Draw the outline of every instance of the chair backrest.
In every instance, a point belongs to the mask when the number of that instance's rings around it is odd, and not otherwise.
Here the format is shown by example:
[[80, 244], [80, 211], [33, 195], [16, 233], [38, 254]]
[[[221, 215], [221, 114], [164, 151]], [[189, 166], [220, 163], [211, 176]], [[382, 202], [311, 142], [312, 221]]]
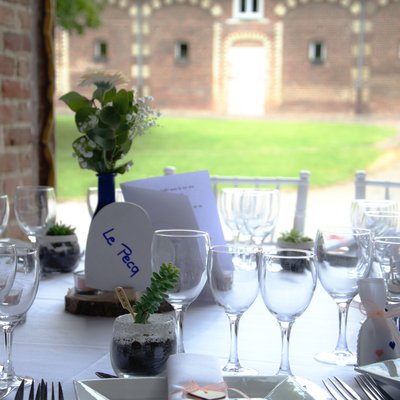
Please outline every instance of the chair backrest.
[[304, 234], [306, 214], [307, 200], [310, 183], [310, 172], [306, 170], [301, 170], [298, 177], [255, 177], [233, 176], [210, 176], [210, 177], [216, 199], [221, 186], [228, 186], [239, 187], [243, 186], [262, 187], [272, 187], [280, 190], [284, 186], [297, 186], [297, 192], [295, 210], [293, 224], [293, 228]]
[[400, 182], [394, 181], [383, 180], [371, 179], [367, 179], [367, 174], [365, 170], [360, 170], [355, 172], [355, 199], [365, 199], [367, 196], [367, 190], [368, 186], [382, 189], [384, 193], [384, 199], [388, 200], [391, 199], [391, 189], [400, 189]]
[[[245, 187], [272, 187], [280, 190], [283, 187], [297, 187], [295, 203], [295, 207], [293, 223], [292, 227], [304, 234], [306, 215], [307, 201], [310, 182], [310, 172], [306, 170], [301, 170], [298, 177], [256, 177], [234, 176], [223, 176], [211, 175], [210, 178], [216, 200], [218, 199], [218, 192], [222, 186]], [[176, 168], [172, 166], [169, 166], [164, 169], [164, 174], [168, 175], [176, 173]], [[274, 231], [271, 236], [271, 241], [274, 240]], [[280, 211], [283, 212], [283, 206]]]

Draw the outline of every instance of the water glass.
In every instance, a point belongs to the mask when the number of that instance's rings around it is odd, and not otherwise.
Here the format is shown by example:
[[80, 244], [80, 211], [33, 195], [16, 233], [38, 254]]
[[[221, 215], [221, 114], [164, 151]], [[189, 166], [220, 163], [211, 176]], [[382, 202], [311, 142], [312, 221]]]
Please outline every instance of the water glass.
[[251, 368], [245, 368], [240, 363], [238, 355], [238, 337], [239, 323], [240, 319], [244, 313], [252, 305], [256, 298], [259, 290], [258, 277], [259, 264], [261, 256], [256, 247], [246, 247], [234, 245], [229, 246], [225, 245], [217, 245], [210, 248], [208, 256], [208, 277], [212, 294], [216, 303], [223, 308], [229, 320], [230, 326], [230, 350], [228, 362], [223, 368], [224, 374], [245, 375], [254, 375], [258, 372]]
[[8, 224], [9, 216], [9, 202], [7, 194], [3, 194], [1, 195], [0, 196], [0, 235], [2, 235], [6, 229]]

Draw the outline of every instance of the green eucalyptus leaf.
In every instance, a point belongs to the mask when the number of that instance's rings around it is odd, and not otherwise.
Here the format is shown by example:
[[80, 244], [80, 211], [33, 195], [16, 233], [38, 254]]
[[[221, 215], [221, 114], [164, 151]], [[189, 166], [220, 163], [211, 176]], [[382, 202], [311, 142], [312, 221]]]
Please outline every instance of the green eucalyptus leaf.
[[60, 100], [64, 102], [72, 111], [77, 112], [80, 108], [90, 106], [91, 103], [90, 100], [76, 92], [72, 91], [60, 97]]
[[115, 137], [114, 133], [112, 129], [106, 128], [97, 127], [97, 128], [90, 130], [87, 134], [89, 138], [105, 150], [112, 150], [115, 146]]
[[118, 127], [121, 121], [121, 118], [116, 108], [112, 106], [105, 106], [100, 112], [99, 117], [102, 122], [107, 125], [114, 128]]
[[129, 170], [132, 167], [133, 163], [132, 161], [129, 161], [125, 163], [121, 165], [120, 165], [115, 169], [115, 173], [119, 174], [123, 174]]
[[75, 117], [75, 123], [77, 127], [80, 132], [86, 132], [94, 127], [94, 123], [97, 119], [98, 118], [94, 115], [96, 114], [96, 109], [92, 107], [90, 103], [88, 104], [90, 105], [82, 107], [76, 112]]
[[118, 91], [113, 100], [113, 104], [116, 109], [118, 110], [119, 114], [123, 115], [127, 113], [129, 106], [129, 99], [128, 92], [124, 89], [120, 89], [122, 90]]
[[109, 89], [104, 93], [104, 104], [112, 103], [115, 96], [117, 92], [115, 87], [113, 87]]

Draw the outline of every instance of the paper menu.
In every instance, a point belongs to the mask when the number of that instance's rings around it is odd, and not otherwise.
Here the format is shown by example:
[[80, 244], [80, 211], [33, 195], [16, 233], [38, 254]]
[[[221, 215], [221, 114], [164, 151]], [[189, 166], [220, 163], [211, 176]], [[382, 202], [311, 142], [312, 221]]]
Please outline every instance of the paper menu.
[[212, 245], [225, 243], [223, 232], [219, 218], [216, 202], [208, 171], [197, 171], [186, 173], [169, 175], [121, 183], [121, 188], [123, 192], [125, 201], [137, 204], [144, 208], [148, 214], [155, 230], [162, 229], [199, 229], [209, 233]]

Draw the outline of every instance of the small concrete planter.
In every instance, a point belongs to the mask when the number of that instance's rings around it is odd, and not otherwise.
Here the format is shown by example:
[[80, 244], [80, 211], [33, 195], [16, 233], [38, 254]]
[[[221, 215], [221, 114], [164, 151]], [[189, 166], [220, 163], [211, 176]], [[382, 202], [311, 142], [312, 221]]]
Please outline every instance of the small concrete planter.
[[116, 374], [120, 377], [141, 376], [156, 375], [162, 372], [165, 368], [169, 355], [174, 354], [176, 350], [176, 345], [175, 322], [173, 315], [166, 313], [150, 315], [149, 322], [144, 324], [134, 322], [131, 314], [125, 314], [118, 317], [114, 321], [110, 352], [111, 364]]
[[72, 234], [70, 235], [58, 235], [53, 236], [47, 235], [40, 237], [38, 241], [39, 245], [39, 256], [42, 270], [44, 273], [59, 272], [66, 273], [71, 272], [78, 266], [80, 255], [80, 247], [76, 234]]
[[314, 242], [313, 240], [302, 242], [297, 243], [285, 241], [278, 239], [277, 242], [277, 247], [283, 249], [293, 249], [304, 250], [308, 250], [312, 251], [314, 247]]

